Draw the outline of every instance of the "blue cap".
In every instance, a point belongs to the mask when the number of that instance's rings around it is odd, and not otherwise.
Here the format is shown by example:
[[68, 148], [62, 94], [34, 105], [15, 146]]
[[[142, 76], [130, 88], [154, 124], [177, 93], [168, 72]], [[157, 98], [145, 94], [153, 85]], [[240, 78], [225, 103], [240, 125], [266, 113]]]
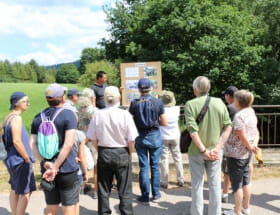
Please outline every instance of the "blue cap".
[[18, 101], [22, 99], [23, 97], [27, 96], [25, 93], [21, 92], [16, 92], [12, 94], [10, 98], [10, 110], [14, 109]]
[[67, 97], [68, 96], [79, 95], [77, 96], [81, 95], [81, 92], [74, 88], [70, 89], [69, 89], [67, 93]]
[[139, 80], [138, 85], [139, 90], [143, 92], [148, 91], [150, 91], [151, 85], [151, 83], [149, 79], [143, 78]]

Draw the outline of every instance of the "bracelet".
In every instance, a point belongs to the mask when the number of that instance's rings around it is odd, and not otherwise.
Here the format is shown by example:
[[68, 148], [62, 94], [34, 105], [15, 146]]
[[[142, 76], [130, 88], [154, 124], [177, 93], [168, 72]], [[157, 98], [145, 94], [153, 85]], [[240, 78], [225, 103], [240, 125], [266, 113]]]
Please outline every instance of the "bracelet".
[[207, 149], [205, 148], [202, 152], [201, 150], [201, 154], [204, 154], [205, 153]]

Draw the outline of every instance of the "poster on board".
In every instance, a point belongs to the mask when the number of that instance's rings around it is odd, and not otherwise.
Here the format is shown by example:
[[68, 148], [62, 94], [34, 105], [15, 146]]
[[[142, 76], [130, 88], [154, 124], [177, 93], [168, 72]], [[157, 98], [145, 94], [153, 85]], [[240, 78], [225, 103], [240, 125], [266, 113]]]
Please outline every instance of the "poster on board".
[[151, 81], [152, 89], [151, 93], [153, 96], [157, 96], [158, 94], [162, 89], [162, 81], [161, 66], [161, 62], [138, 62], [134, 63], [123, 63], [120, 65], [121, 77], [121, 86], [123, 87], [122, 94], [122, 105], [125, 106], [129, 105], [132, 100], [139, 97], [140, 95], [138, 91], [138, 80], [142, 78], [146, 78], [150, 80]]

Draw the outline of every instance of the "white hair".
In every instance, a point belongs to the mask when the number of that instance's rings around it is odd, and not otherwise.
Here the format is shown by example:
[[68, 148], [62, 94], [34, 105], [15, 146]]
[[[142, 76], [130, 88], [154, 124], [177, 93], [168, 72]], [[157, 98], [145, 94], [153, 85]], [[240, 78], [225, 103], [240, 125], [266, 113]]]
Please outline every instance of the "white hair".
[[112, 105], [116, 104], [120, 102], [120, 93], [118, 88], [114, 86], [109, 86], [105, 88], [104, 94], [106, 107], [108, 105]]
[[209, 93], [211, 86], [210, 81], [207, 77], [203, 76], [198, 76], [193, 82], [193, 89], [197, 92], [199, 96], [205, 95]]

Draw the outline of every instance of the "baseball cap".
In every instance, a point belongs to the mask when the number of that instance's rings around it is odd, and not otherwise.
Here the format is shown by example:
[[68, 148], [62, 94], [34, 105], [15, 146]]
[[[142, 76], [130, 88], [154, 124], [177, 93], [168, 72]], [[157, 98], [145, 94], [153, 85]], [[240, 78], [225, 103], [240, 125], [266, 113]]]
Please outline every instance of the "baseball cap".
[[151, 83], [149, 79], [143, 78], [138, 81], [138, 86], [139, 90], [144, 92], [146, 91], [150, 91], [151, 85]]
[[165, 105], [163, 106], [169, 107], [174, 106], [176, 103], [175, 97], [173, 92], [172, 91], [168, 91], [164, 90], [164, 91], [161, 92], [163, 93], [160, 93], [159, 97], [162, 102]]
[[27, 96], [25, 93], [21, 92], [17, 92], [13, 93], [10, 97], [10, 110], [14, 109], [18, 101], [22, 99], [23, 97]]
[[222, 94], [225, 95], [227, 94], [233, 96], [234, 94], [238, 89], [237, 87], [233, 86], [228, 86], [230, 87], [226, 88], [227, 89], [223, 91]]
[[80, 96], [81, 94], [81, 92], [75, 88], [72, 88], [67, 91], [67, 96], [71, 96], [76, 95]]
[[46, 89], [45, 92], [45, 96], [48, 97], [54, 98], [58, 97], [62, 97], [67, 89], [68, 88], [63, 87], [60, 85], [56, 83], [52, 83], [54, 84], [50, 84]]

